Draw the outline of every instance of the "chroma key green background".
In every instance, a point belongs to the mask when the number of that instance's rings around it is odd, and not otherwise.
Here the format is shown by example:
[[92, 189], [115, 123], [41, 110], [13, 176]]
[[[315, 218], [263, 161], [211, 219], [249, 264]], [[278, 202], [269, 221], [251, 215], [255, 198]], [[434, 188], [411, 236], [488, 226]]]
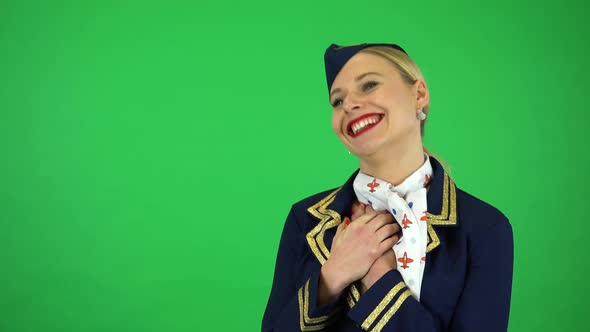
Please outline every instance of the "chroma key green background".
[[280, 233], [291, 204], [308, 195], [341, 185], [358, 165], [331, 131], [322, 52], [330, 43], [395, 42], [400, 43], [423, 69], [431, 94], [431, 111], [424, 144], [448, 161], [458, 186], [501, 209], [512, 221], [515, 238], [515, 268], [510, 331], [582, 331], [588, 312], [587, 204], [588, 172], [588, 7], [583, 1], [419, 1], [179, 1], [48, 1], [0, 0], [0, 332], [46, 331], [258, 331], [269, 292]]

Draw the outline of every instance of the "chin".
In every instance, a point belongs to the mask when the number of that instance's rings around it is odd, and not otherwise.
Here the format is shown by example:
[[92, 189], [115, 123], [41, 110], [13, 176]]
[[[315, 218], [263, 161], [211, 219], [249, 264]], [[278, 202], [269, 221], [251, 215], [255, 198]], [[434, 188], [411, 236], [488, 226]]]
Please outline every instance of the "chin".
[[366, 143], [361, 145], [357, 145], [350, 147], [350, 151], [360, 158], [361, 157], [369, 157], [376, 154], [380, 149], [381, 145], [382, 146], [381, 142], [368, 142]]

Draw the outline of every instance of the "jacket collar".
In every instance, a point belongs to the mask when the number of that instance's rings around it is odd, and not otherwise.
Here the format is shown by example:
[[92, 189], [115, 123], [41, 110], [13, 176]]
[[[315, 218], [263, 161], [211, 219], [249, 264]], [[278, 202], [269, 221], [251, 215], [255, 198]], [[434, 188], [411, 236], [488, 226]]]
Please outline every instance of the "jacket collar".
[[[318, 219], [318, 224], [306, 235], [307, 241], [314, 254], [322, 265], [330, 257], [326, 242], [331, 242], [335, 232], [325, 233], [330, 229], [338, 226], [342, 221], [343, 216], [350, 215], [352, 203], [357, 199], [353, 187], [353, 182], [360, 169], [357, 169], [342, 186], [336, 189], [307, 209], [310, 214]], [[427, 253], [437, 248], [441, 243], [434, 226], [457, 226], [457, 216], [456, 187], [450, 176], [446, 173], [438, 160], [430, 156], [431, 163], [433, 170], [433, 177], [427, 195], [427, 210], [428, 236]]]
[[[349, 178], [344, 185], [336, 189], [311, 206], [307, 210], [312, 216], [318, 219], [318, 223], [306, 236], [306, 240], [315, 256], [323, 266], [330, 254], [326, 243], [331, 244], [336, 231], [331, 228], [337, 227], [342, 221], [342, 216], [350, 215], [352, 203], [357, 199], [353, 187], [353, 182], [360, 169], [357, 169]], [[450, 176], [446, 173], [438, 160], [430, 156], [431, 163], [433, 170], [433, 177], [427, 193], [427, 223], [428, 235], [427, 254], [440, 245], [440, 240], [434, 226], [457, 226], [457, 216], [456, 187]], [[354, 283], [349, 286], [345, 295], [347, 303], [352, 308], [359, 301], [360, 295], [358, 286]]]
[[[359, 170], [358, 168], [349, 178], [344, 185], [336, 189], [311, 206], [307, 210], [312, 216], [318, 219], [318, 223], [306, 236], [306, 240], [315, 256], [323, 266], [330, 254], [326, 242], [330, 245], [336, 232], [332, 228], [337, 227], [342, 221], [342, 216], [350, 215], [352, 203], [357, 198], [352, 185]], [[430, 156], [431, 163], [433, 170], [433, 177], [427, 193], [427, 223], [428, 235], [427, 254], [440, 245], [440, 240], [434, 226], [457, 226], [457, 216], [456, 187], [450, 176], [446, 173], [438, 160]], [[360, 300], [359, 287], [354, 283], [348, 287], [345, 297], [350, 309]]]

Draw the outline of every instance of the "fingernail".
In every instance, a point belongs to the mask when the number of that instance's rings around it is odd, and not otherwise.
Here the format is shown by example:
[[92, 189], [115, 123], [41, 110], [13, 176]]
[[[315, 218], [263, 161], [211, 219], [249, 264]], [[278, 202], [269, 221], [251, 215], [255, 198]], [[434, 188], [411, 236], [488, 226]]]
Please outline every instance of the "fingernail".
[[345, 224], [347, 227], [350, 223], [350, 220], [348, 219], [345, 220]]

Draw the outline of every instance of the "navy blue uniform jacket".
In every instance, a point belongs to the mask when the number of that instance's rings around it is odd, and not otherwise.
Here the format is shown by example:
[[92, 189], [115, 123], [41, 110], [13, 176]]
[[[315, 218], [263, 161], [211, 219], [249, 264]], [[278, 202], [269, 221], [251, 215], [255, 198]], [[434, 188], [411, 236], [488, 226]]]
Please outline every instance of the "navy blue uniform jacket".
[[343, 292], [338, 300], [322, 306], [317, 306], [318, 285], [321, 265], [329, 258], [331, 245], [337, 227], [350, 212], [352, 203], [357, 199], [352, 186], [357, 170], [342, 187], [316, 194], [293, 204], [286, 220], [279, 245], [272, 287], [262, 322], [262, 332], [315, 331], [395, 331], [400, 332], [423, 331], [451, 331], [498, 332], [507, 330], [510, 304], [513, 266], [513, 242], [512, 227], [504, 214], [494, 207], [459, 189], [437, 160], [432, 157], [433, 177], [427, 194], [428, 238], [426, 261], [419, 303], [412, 295], [398, 270], [389, 271], [361, 296], [357, 283], [353, 283]]

